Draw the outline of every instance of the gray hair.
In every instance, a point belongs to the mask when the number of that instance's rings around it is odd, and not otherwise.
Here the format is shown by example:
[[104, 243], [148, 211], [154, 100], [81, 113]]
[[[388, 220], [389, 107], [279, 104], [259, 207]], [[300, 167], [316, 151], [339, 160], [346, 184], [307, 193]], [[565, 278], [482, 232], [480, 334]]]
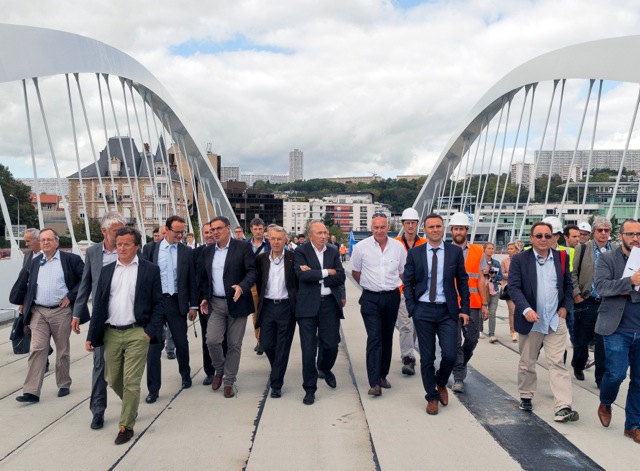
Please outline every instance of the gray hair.
[[601, 217], [596, 217], [593, 222], [592, 226], [594, 233], [596, 228], [601, 227], [612, 229], [612, 225], [610, 220], [608, 218], [600, 216]]
[[28, 228], [23, 232], [26, 234], [30, 234], [32, 238], [36, 240], [38, 239], [40, 234], [40, 230], [36, 228]]
[[286, 238], [287, 235], [285, 230], [283, 227], [273, 224], [275, 225], [270, 225], [270, 227], [269, 231], [271, 232], [275, 232], [284, 233]]
[[125, 218], [121, 214], [116, 211], [109, 211], [102, 217], [101, 224], [101, 228], [108, 230], [114, 224], [118, 223], [124, 226], [127, 224]]

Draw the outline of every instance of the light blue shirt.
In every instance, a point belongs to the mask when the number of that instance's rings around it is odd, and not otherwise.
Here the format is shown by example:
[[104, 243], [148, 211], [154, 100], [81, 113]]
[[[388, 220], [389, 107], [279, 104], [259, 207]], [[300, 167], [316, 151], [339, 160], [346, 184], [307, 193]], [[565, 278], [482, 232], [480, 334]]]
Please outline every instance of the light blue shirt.
[[160, 269], [162, 289], [163, 293], [173, 294], [177, 292], [177, 244], [170, 245], [164, 238], [160, 243], [160, 246], [158, 256], [158, 265]]
[[[446, 302], [444, 291], [443, 279], [444, 275], [444, 242], [441, 242], [436, 253], [437, 261], [438, 259], [437, 268], [437, 285], [435, 302]], [[419, 299], [420, 302], [429, 302], [429, 288], [431, 285], [433, 248], [429, 242], [423, 245], [426, 249], [426, 254], [428, 270], [427, 285], [427, 289], [423, 295]]]
[[51, 258], [47, 260], [44, 254], [41, 260], [45, 264], [40, 266], [38, 274], [37, 283], [36, 295], [34, 300], [35, 304], [49, 307], [54, 306], [58, 306], [64, 297], [69, 293], [64, 278], [64, 272], [61, 263], [59, 249]]
[[[549, 334], [550, 329], [555, 332], [557, 330], [559, 322], [558, 309], [558, 295], [556, 270], [551, 250], [546, 260], [534, 252], [536, 259], [537, 289], [536, 296], [537, 303], [537, 308], [536, 312], [540, 320], [532, 325], [532, 331], [544, 334], [545, 335]], [[523, 314], [525, 314], [531, 309], [526, 309]], [[540, 264], [544, 259], [544, 264]]]
[[224, 286], [223, 277], [225, 263], [230, 243], [230, 238], [226, 246], [221, 248], [216, 243], [215, 247], [215, 251], [212, 264], [212, 289], [213, 295], [217, 296], [226, 297]]

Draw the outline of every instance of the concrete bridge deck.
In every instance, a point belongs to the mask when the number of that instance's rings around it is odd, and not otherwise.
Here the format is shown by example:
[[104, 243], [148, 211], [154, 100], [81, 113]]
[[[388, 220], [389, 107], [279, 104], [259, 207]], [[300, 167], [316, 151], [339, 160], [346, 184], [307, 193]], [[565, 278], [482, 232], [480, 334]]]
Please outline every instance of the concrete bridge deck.
[[[229, 399], [201, 384], [204, 375], [201, 366], [200, 341], [190, 328], [191, 361], [194, 386], [182, 391], [176, 363], [163, 357], [163, 386], [156, 404], [141, 403], [133, 441], [120, 447], [112, 443], [117, 433], [120, 401], [111, 390], [103, 430], [90, 430], [91, 414], [88, 407], [92, 358], [83, 348], [86, 325], [80, 337], [72, 333], [71, 395], [58, 399], [54, 374], [46, 375], [39, 404], [27, 405], [16, 403], [26, 371], [27, 355], [13, 355], [8, 339], [10, 324], [0, 328], [0, 418], [4, 430], [0, 444], [0, 469], [99, 470], [108, 469], [333, 470], [457, 470], [469, 468], [500, 470], [533, 469], [637, 469], [638, 445], [623, 436], [626, 383], [621, 391], [610, 428], [602, 428], [595, 413], [599, 402], [592, 370], [586, 370], [587, 381], [574, 383], [574, 407], [582, 417], [574, 424], [553, 423], [553, 406], [543, 354], [539, 363], [539, 392], [534, 401], [534, 413], [529, 415], [518, 410], [516, 378], [517, 346], [510, 340], [504, 302], [500, 303], [496, 345], [480, 340], [463, 396], [450, 395], [450, 404], [436, 416], [428, 416], [420, 376], [402, 376], [397, 337], [390, 380], [393, 387], [378, 398], [368, 397], [365, 361], [366, 334], [359, 312], [357, 286], [347, 281], [348, 302], [342, 327], [343, 340], [335, 370], [338, 386], [334, 391], [320, 381], [314, 406], [302, 405], [301, 354], [296, 334], [281, 399], [271, 399], [268, 394], [268, 359], [253, 352], [253, 330], [247, 327], [235, 398]], [[143, 381], [143, 398], [147, 390]]]

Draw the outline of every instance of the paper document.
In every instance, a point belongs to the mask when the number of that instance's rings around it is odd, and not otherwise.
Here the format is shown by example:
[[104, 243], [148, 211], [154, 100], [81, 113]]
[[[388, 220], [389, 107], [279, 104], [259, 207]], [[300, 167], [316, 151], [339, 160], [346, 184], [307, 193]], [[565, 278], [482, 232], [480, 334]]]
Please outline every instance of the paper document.
[[[640, 248], [634, 246], [631, 251], [624, 269], [623, 274], [621, 278], [625, 278], [630, 277], [636, 273], [640, 268]], [[637, 286], [634, 288], [636, 291], [640, 291], [640, 287]]]

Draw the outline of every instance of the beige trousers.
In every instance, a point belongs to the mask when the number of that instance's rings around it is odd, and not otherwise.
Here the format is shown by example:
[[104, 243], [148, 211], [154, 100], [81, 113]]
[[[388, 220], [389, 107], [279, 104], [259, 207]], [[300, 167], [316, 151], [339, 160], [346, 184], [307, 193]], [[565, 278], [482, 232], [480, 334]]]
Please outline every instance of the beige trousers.
[[47, 308], [33, 305], [31, 309], [31, 317], [29, 325], [32, 337], [31, 342], [31, 349], [28, 361], [28, 371], [23, 387], [23, 392], [33, 394], [39, 397], [45, 373], [50, 341], [53, 337], [56, 354], [56, 383], [58, 388], [69, 388], [72, 382], [70, 375], [70, 344], [69, 339], [71, 331], [72, 309], [68, 307]]
[[564, 357], [567, 341], [567, 329], [565, 319], [560, 318], [558, 328], [556, 332], [551, 331], [546, 335], [536, 332], [531, 332], [527, 335], [520, 335], [519, 345], [520, 357], [518, 372], [518, 387], [521, 398], [533, 398], [537, 388], [537, 381], [536, 364], [542, 345], [548, 362], [549, 369], [550, 385], [554, 398], [554, 408], [555, 412], [572, 405], [572, 384], [570, 374], [564, 363]]

